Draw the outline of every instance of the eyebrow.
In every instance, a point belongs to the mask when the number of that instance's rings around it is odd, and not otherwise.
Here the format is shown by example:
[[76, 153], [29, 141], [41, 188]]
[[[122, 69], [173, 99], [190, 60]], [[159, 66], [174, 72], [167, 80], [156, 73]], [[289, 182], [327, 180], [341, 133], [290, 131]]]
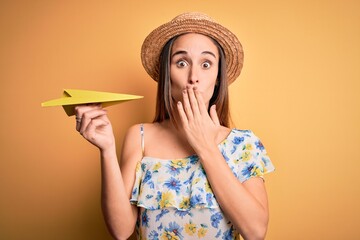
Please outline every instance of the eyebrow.
[[209, 51], [205, 51], [201, 53], [203, 54], [207, 54], [212, 55], [216, 60], [216, 56], [213, 52]]
[[[177, 51], [170, 56], [173, 57], [176, 55], [187, 54], [187, 51], [183, 50], [178, 50], [180, 51]], [[216, 59], [216, 56], [213, 52], [209, 51], [205, 51], [200, 54], [208, 54], [212, 56]]]
[[170, 56], [173, 57], [176, 55], [187, 54], [187, 52], [183, 50], [178, 50], [180, 51], [177, 51]]

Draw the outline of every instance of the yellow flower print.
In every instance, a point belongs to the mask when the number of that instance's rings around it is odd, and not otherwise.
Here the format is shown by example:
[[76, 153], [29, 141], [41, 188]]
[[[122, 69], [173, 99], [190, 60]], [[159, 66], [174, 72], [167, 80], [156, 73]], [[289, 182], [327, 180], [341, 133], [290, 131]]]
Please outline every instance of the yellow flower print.
[[174, 204], [174, 197], [172, 193], [170, 192], [165, 192], [161, 194], [161, 199], [159, 203], [159, 204], [161, 208], [173, 206]]
[[201, 227], [198, 231], [198, 236], [199, 238], [204, 237], [206, 236], [208, 229]]
[[161, 163], [159, 162], [155, 164], [153, 168], [154, 171], [156, 171], [161, 167]]
[[249, 143], [245, 145], [245, 149], [248, 150], [253, 150], [253, 145]]
[[255, 166], [255, 167], [252, 168], [251, 173], [252, 176], [263, 176], [263, 174], [260, 168]]
[[251, 159], [251, 153], [247, 151], [245, 151], [242, 155], [242, 159], [243, 161], [247, 161]]
[[263, 169], [265, 169], [265, 165], [264, 161], [261, 161], [260, 163]]
[[139, 187], [139, 195], [141, 196], [143, 188], [141, 187]]
[[136, 168], [136, 172], [138, 172], [140, 170], [141, 166], [141, 162], [139, 162], [141, 161], [137, 162]]
[[190, 223], [185, 224], [185, 232], [191, 236], [193, 236], [196, 232], [196, 226], [195, 224], [190, 222]]
[[205, 182], [205, 191], [208, 193], [212, 193], [212, 190], [210, 186], [209, 182]]
[[188, 197], [183, 197], [183, 200], [180, 202], [179, 207], [182, 209], [188, 209], [190, 206], [190, 198]]
[[192, 183], [193, 184], [197, 184], [200, 180], [200, 178], [195, 178]]
[[161, 239], [164, 240], [180, 240], [179, 236], [176, 236], [174, 232], [166, 231], [162, 234]]
[[171, 161], [171, 166], [175, 168], [184, 168], [186, 166], [187, 160], [185, 159], [176, 159]]

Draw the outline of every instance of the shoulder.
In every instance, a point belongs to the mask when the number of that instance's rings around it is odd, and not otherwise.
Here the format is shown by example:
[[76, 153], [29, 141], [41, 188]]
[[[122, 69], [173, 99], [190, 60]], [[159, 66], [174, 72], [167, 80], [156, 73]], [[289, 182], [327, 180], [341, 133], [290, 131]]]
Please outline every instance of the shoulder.
[[140, 132], [140, 128], [141, 124], [137, 124], [135, 125], [134, 125], [129, 128], [128, 129], [125, 134], [123, 145], [123, 151], [126, 150], [132, 149], [132, 148], [136, 147], [137, 143], [140, 142], [141, 135]]
[[254, 135], [253, 131], [248, 129], [242, 129], [236, 128], [232, 128], [232, 131], [237, 134], [247, 135], [251, 136], [249, 135]]
[[156, 123], [141, 123], [133, 125], [127, 129], [125, 136], [127, 138], [136, 138], [141, 136], [141, 129], [143, 128], [144, 131], [154, 131], [156, 127]]
[[248, 140], [246, 141], [252, 140], [256, 138], [257, 138], [255, 134], [250, 130], [244, 130], [236, 128], [232, 128], [234, 129], [231, 129], [231, 134], [229, 136], [233, 138], [242, 138], [244, 140]]
[[137, 124], [130, 126], [126, 132], [124, 140], [124, 147], [129, 148], [133, 148], [142, 149], [138, 147], [141, 147], [141, 135], [144, 134], [148, 135], [156, 131], [156, 128], [154, 123], [140, 123], [142, 124]]
[[142, 134], [141, 129], [143, 128], [145, 133], [146, 130], [147, 132], [148, 126], [152, 126], [151, 122], [150, 124], [146, 124], [140, 123], [142, 124], [137, 124], [133, 125], [127, 129], [126, 133], [123, 141], [121, 153], [120, 164], [123, 168], [125, 166], [134, 166], [143, 158], [142, 141]]
[[255, 151], [259, 153], [265, 153], [266, 155], [266, 150], [262, 142], [258, 136], [251, 130], [243, 130], [235, 128], [231, 130], [232, 134], [230, 134], [229, 140], [231, 141], [233, 145], [239, 145], [241, 149], [251, 150]]
[[134, 125], [133, 125], [127, 129], [125, 136], [125, 140], [134, 139], [139, 138], [140, 137], [140, 133], [141, 125], [143, 124], [136, 124]]
[[232, 141], [235, 145], [242, 144], [249, 144], [253, 145], [254, 149], [263, 150], [264, 150], [264, 147], [258, 136], [251, 130], [240, 130], [242, 129], [233, 128], [231, 131], [231, 133], [228, 138], [228, 140]]

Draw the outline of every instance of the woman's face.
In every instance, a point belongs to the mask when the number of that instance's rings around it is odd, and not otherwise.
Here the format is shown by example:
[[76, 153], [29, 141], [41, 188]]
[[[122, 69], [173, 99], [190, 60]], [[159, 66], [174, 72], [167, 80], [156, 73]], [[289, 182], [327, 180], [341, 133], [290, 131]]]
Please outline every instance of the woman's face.
[[209, 102], [213, 94], [218, 74], [219, 53], [217, 47], [211, 39], [205, 35], [193, 33], [189, 33], [178, 37], [174, 42], [171, 49], [170, 66], [171, 90], [172, 97], [176, 101], [182, 101], [182, 91], [188, 87], [192, 87], [196, 86], [201, 93], [208, 108]]

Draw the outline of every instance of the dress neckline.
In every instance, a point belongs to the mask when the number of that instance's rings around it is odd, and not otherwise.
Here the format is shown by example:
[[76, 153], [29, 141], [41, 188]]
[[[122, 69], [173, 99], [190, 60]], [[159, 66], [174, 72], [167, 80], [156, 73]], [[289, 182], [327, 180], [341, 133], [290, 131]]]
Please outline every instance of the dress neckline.
[[[148, 156], [143, 156], [141, 162], [146, 161], [144, 160], [149, 160], [164, 161], [164, 162], [176, 160], [186, 160], [188, 161], [196, 158], [197, 160], [198, 156], [196, 153], [195, 153], [188, 156], [179, 158], [164, 158]], [[233, 133], [235, 129], [236, 128], [231, 128], [229, 132], [225, 138], [218, 144], [218, 147], [220, 147]]]

